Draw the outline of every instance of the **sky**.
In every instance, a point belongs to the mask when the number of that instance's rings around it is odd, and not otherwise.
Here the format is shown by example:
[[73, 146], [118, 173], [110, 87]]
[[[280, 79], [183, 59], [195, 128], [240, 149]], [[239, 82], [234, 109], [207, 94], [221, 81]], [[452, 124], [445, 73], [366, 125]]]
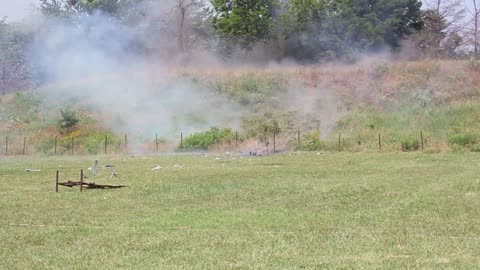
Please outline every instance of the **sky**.
[[0, 19], [7, 17], [7, 22], [14, 22], [19, 21], [23, 19], [28, 16], [31, 12], [33, 3], [38, 3], [38, 0], [0, 0]]

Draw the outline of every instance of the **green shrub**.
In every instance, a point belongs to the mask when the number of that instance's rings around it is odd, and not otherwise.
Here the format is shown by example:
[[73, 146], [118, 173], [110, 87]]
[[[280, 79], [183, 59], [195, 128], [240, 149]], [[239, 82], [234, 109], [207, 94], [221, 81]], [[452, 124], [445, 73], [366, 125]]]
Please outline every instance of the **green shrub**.
[[213, 128], [209, 131], [201, 132], [192, 134], [186, 137], [183, 142], [183, 145], [178, 148], [194, 150], [207, 150], [209, 146], [216, 144], [217, 142], [221, 143], [229, 141], [235, 140], [235, 133], [230, 129], [227, 128], [223, 129]]
[[406, 137], [402, 140], [403, 150], [406, 151], [417, 151], [420, 147], [420, 139], [415, 136], [409, 136], [407, 137]]
[[299, 145], [298, 146], [298, 142], [294, 142], [297, 144], [295, 148], [296, 150], [309, 151], [326, 151], [333, 150], [333, 149], [332, 145], [325, 142], [325, 141], [321, 140], [320, 133], [317, 131], [306, 134], [301, 140], [301, 144]]
[[470, 133], [456, 133], [458, 134], [451, 135], [448, 140], [451, 145], [456, 145], [464, 147], [473, 145], [476, 143], [478, 139], [477, 135]]
[[70, 109], [71, 108], [67, 108], [65, 109], [61, 109], [60, 112], [61, 116], [58, 122], [59, 127], [62, 132], [68, 131], [77, 125], [79, 121], [79, 119], [75, 111]]

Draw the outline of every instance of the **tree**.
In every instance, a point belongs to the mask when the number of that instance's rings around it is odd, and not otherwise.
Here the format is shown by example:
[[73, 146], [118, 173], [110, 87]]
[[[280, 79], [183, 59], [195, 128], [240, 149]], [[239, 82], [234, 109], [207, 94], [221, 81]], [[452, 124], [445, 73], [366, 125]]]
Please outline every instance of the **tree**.
[[3, 21], [0, 21], [0, 93], [4, 93], [33, 88], [33, 83], [30, 77], [30, 70], [29, 66], [26, 62], [24, 53], [28, 38], [26, 33], [22, 31], [20, 27], [8, 24]]
[[[422, 11], [423, 28], [418, 34], [416, 38], [419, 47], [425, 55], [430, 56], [437, 57], [443, 55], [442, 41], [446, 38], [447, 34], [446, 31], [447, 27], [447, 23], [445, 19], [434, 9]], [[454, 45], [454, 43], [449, 43], [450, 46]]]
[[100, 12], [116, 18], [124, 22], [135, 22], [139, 20], [139, 17], [142, 17], [142, 4], [145, 0], [70, 0], [40, 0], [40, 10], [42, 14], [48, 17], [61, 17], [65, 18], [83, 14], [91, 14], [95, 12]]
[[469, 32], [469, 40], [471, 44], [473, 47], [474, 53], [474, 57], [477, 58], [478, 56], [479, 39], [480, 7], [480, 3], [476, 0], [471, 0], [472, 2], [473, 8], [467, 8], [468, 11], [471, 16], [471, 20], [470, 25], [472, 25], [468, 28]]
[[289, 4], [289, 10], [287, 24], [293, 23], [294, 26], [282, 27], [288, 31], [286, 35], [287, 43], [287, 54], [301, 60], [314, 61], [331, 58], [339, 59], [357, 52], [363, 52], [374, 51], [386, 47], [397, 49], [400, 45], [400, 41], [406, 36], [413, 34], [422, 27], [420, 10], [421, 4], [418, 0], [393, 0], [389, 1], [371, 0], [340, 0], [336, 1], [318, 0], [292, 0]]
[[214, 10], [214, 15], [212, 23], [214, 28], [220, 36], [236, 43], [237, 41], [243, 49], [251, 49], [254, 44], [258, 42], [268, 42], [272, 31], [276, 0], [253, 0], [249, 1], [239, 0], [210, 0]]

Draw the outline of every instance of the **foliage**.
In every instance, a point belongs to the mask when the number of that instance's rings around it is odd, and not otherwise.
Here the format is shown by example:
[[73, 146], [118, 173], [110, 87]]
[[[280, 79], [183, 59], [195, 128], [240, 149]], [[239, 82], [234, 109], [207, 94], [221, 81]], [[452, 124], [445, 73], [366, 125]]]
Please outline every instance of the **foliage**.
[[16, 123], [23, 123], [28, 124], [37, 119], [38, 119], [39, 107], [41, 102], [38, 96], [35, 94], [27, 92], [17, 92], [13, 97], [6, 105], [6, 113], [9, 120]]
[[60, 110], [60, 114], [61, 116], [59, 120], [58, 121], [58, 125], [60, 129], [61, 132], [69, 131], [73, 128], [79, 123], [79, 119], [76, 112], [70, 108], [65, 108]]
[[478, 140], [478, 136], [476, 134], [470, 133], [458, 133], [453, 135], [452, 135], [448, 138], [448, 142], [452, 145], [455, 145], [463, 147], [471, 146], [475, 144]]
[[275, 1], [273, 0], [253, 0], [249, 1], [237, 0], [211, 0], [211, 3], [215, 11], [215, 15], [212, 21], [213, 26], [221, 36], [235, 40], [239, 40], [242, 47], [245, 48], [251, 48], [252, 45], [257, 42], [268, 42], [273, 26], [273, 20]]
[[217, 143], [221, 143], [235, 140], [235, 132], [228, 128], [221, 129], [213, 127], [210, 131], [201, 132], [192, 134], [188, 136], [183, 140], [183, 144], [180, 148], [192, 150], [207, 150], [209, 146], [213, 145]]
[[416, 151], [420, 149], [420, 143], [421, 145], [419, 138], [416, 137], [418, 136], [410, 135], [403, 138], [401, 144], [402, 142], [402, 147], [404, 151]]
[[286, 37], [287, 43], [286, 54], [302, 60], [337, 59], [356, 51], [371, 51], [387, 46], [398, 49], [402, 38], [413, 33], [421, 28], [421, 19], [420, 12], [421, 2], [416, 0], [370, 1], [357, 1], [343, 0], [339, 1], [313, 0], [300, 1], [292, 0], [289, 13], [285, 16], [283, 29], [287, 29]]
[[320, 136], [320, 132], [316, 131], [308, 133], [306, 135], [301, 138], [301, 141], [299, 146], [297, 141], [293, 142], [292, 143], [296, 146], [294, 147], [296, 150], [309, 151], [328, 151], [333, 150], [333, 147], [323, 140], [322, 140]]

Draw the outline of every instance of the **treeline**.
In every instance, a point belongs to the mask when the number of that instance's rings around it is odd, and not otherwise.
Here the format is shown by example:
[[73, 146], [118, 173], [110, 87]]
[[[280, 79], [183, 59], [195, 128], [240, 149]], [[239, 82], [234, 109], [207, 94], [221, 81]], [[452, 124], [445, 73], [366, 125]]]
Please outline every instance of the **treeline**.
[[[468, 57], [477, 53], [480, 6], [473, 0], [473, 7], [459, 0], [432, 0], [422, 7], [421, 1], [415, 0], [242, 0], [171, 0], [165, 1], [143, 0], [38, 0], [38, 15], [43, 19], [29, 20], [23, 23], [10, 24], [0, 20], [0, 93], [29, 88], [42, 83], [41, 68], [37, 67], [28, 50], [31, 41], [48, 32], [53, 22], [68, 25], [82, 25], [86, 18], [99, 17], [111, 23], [111, 29], [103, 35], [129, 35], [129, 49], [137, 54], [168, 61], [175, 60], [183, 64], [193, 60], [199, 52], [217, 56], [225, 61], [247, 60], [264, 61], [279, 61], [287, 59], [301, 63], [316, 63], [324, 61], [353, 61], [361, 54], [381, 51], [398, 52], [405, 48], [410, 49], [415, 57]], [[81, 28], [86, 32], [103, 25], [96, 20], [89, 19], [87, 27]]]

